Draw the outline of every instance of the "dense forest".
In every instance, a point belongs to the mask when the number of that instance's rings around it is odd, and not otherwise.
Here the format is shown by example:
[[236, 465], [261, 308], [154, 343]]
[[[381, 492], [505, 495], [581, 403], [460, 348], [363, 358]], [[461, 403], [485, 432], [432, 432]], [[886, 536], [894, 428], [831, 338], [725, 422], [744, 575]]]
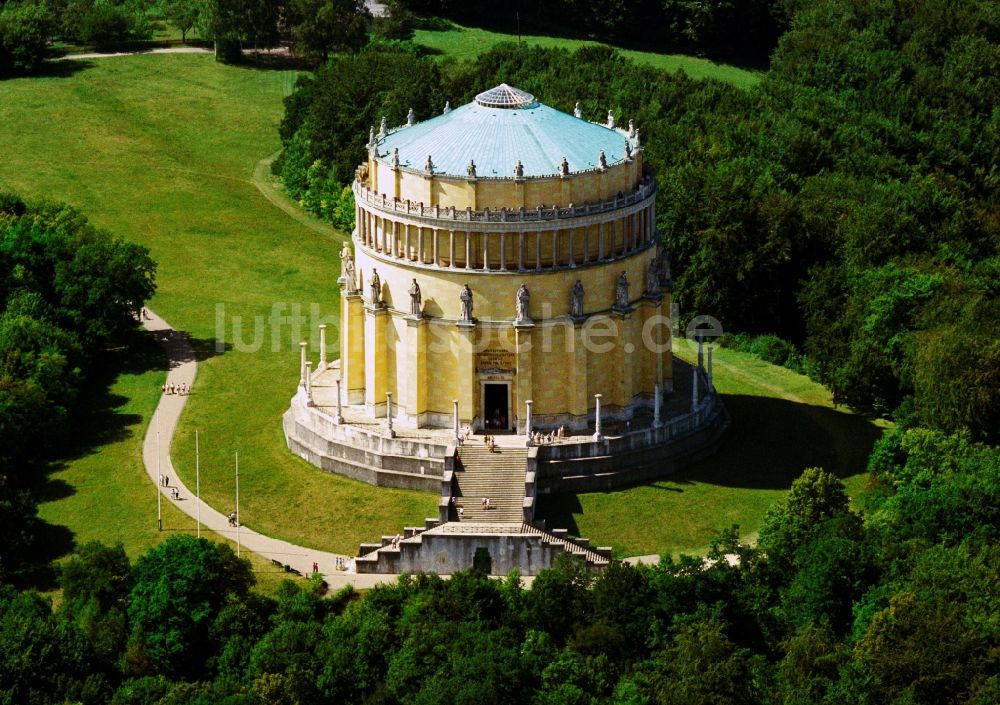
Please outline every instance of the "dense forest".
[[[616, 563], [596, 577], [569, 559], [537, 577], [527, 590], [515, 574], [500, 582], [469, 571], [446, 580], [419, 574], [370, 591], [324, 595], [323, 583], [286, 584], [272, 597], [254, 592], [252, 571], [226, 547], [188, 536], [173, 537], [130, 563], [122, 548], [89, 543], [61, 566], [59, 606], [30, 588], [32, 484], [42, 464], [38, 432], [59, 440], [66, 409], [106, 348], [135, 325], [130, 317], [152, 291], [154, 270], [146, 252], [97, 231], [71, 208], [0, 198], [0, 703], [230, 704], [357, 703], [481, 703], [679, 705], [993, 705], [1000, 701], [1000, 438], [1000, 12], [990, 0], [788, 0], [768, 71], [751, 91], [639, 67], [607, 47], [568, 52], [506, 45], [463, 64], [435, 61], [404, 41], [378, 41], [334, 55], [287, 98], [278, 171], [301, 204], [347, 227], [353, 212], [345, 187], [362, 158], [370, 124], [402, 124], [410, 107], [423, 119], [502, 81], [514, 84], [567, 112], [579, 100], [587, 118], [635, 119], [660, 186], [657, 224], [673, 262], [673, 295], [687, 316], [703, 312], [720, 318], [734, 344], [817, 377], [845, 404], [895, 421], [870, 455], [868, 491], [851, 505], [839, 479], [819, 468], [808, 468], [767, 515], [754, 546], [740, 543], [736, 526], [717, 538], [708, 557], [664, 557], [656, 567]], [[663, 7], [723, 7], [739, 3], [663, 2]]]
[[60, 203], [27, 203], [13, 194], [0, 192], [0, 582], [20, 583], [32, 577], [44, 548], [38, 545], [36, 510], [38, 489], [44, 482], [48, 463], [74, 440], [72, 416], [80, 414], [81, 392], [108, 369], [108, 349], [122, 345], [135, 330], [137, 313], [154, 291], [155, 267], [145, 248], [118, 239], [90, 224], [81, 213]]

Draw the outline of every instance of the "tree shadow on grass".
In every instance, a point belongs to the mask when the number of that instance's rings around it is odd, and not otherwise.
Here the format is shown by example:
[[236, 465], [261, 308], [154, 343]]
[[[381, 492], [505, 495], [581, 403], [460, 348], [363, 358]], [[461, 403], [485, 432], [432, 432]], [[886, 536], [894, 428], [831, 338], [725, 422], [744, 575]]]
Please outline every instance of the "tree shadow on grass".
[[11, 79], [22, 78], [67, 78], [93, 67], [92, 61], [83, 59], [71, 59], [73, 60], [44, 61], [31, 73], [24, 75], [6, 75], [0, 74], [0, 82]]
[[[168, 365], [168, 354], [158, 337], [138, 328], [126, 335], [119, 346], [105, 351], [77, 401], [72, 419], [73, 431], [65, 447], [47, 464], [45, 472], [31, 488], [31, 493], [39, 503], [53, 502], [72, 496], [77, 490], [59, 474], [75, 460], [100, 452], [106, 446], [126, 440], [143, 432], [144, 414], [123, 411], [130, 402], [154, 408], [162, 392], [160, 386], [152, 383], [149, 389], [138, 391], [132, 399], [112, 391], [120, 375], [141, 375], [154, 370], [165, 370]], [[75, 551], [75, 535], [70, 528], [35, 518], [30, 521], [29, 529], [34, 538], [31, 564], [18, 573], [20, 586], [48, 590], [56, 587], [58, 576], [54, 562]], [[216, 347], [214, 340], [188, 339], [196, 359], [201, 360], [225, 352]], [[166, 344], [180, 345], [185, 337], [183, 333], [176, 333]], [[118, 472], [119, 468], [108, 466], [107, 472]], [[190, 359], [192, 355], [183, 355], [181, 359]]]
[[[821, 467], [843, 479], [865, 472], [868, 455], [883, 431], [864, 416], [840, 412], [827, 407], [798, 403], [779, 398], [744, 395], [721, 395], [731, 417], [733, 424], [714, 454], [661, 479], [641, 486], [681, 493], [696, 483], [746, 490], [785, 490], [807, 467]], [[541, 495], [537, 514], [551, 527], [567, 528], [572, 533], [577, 531], [576, 517], [585, 513], [579, 492], [554, 495]], [[620, 496], [622, 502], [633, 501], [625, 488], [605, 493]], [[723, 517], [731, 507], [717, 506], [716, 511]]]

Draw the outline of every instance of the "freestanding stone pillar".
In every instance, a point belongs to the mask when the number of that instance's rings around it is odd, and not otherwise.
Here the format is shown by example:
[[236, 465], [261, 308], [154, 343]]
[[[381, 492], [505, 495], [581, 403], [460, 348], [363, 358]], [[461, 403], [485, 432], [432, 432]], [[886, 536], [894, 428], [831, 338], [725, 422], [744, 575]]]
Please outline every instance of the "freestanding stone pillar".
[[654, 385], [654, 412], [653, 427], [658, 428], [662, 426], [661, 418], [661, 393], [660, 386], [658, 383]]
[[598, 393], [594, 395], [595, 397], [595, 432], [592, 439], [596, 442], [600, 442], [604, 440], [604, 438], [601, 432], [601, 419], [600, 415], [601, 407], [600, 408], [601, 402], [602, 394]]
[[532, 443], [532, 411], [533, 401], [529, 399], [525, 401], [526, 409], [525, 427], [526, 445], [531, 447]]
[[336, 381], [337, 411], [335, 418], [335, 423], [340, 424], [344, 424], [344, 419], [342, 413], [342, 404], [341, 395], [342, 391], [341, 386], [341, 380], [339, 377]]
[[698, 368], [694, 367], [692, 373], [693, 373], [692, 380], [692, 412], [696, 411], [699, 403], [698, 376]]
[[326, 354], [327, 350], [326, 345], [326, 324], [319, 324], [319, 361], [317, 370], [321, 371], [326, 369]]
[[305, 361], [305, 388], [308, 406], [314, 406], [314, 403], [312, 393], [311, 376], [312, 378], [311, 369], [312, 361]]
[[391, 438], [395, 438], [395, 433], [393, 427], [392, 402], [392, 392], [386, 392], [386, 397], [387, 403], [386, 407], [387, 429], [388, 436]]
[[460, 435], [459, 402], [456, 398], [453, 402], [453, 429], [456, 442], [458, 442], [461, 434]]
[[714, 390], [713, 375], [713, 346], [709, 345], [707, 349], [707, 383], [708, 391], [710, 394]]
[[308, 344], [305, 340], [300, 343], [300, 386], [306, 386], [306, 371], [307, 349]]
[[703, 338], [700, 334], [698, 337], [698, 343], [697, 366], [698, 368], [702, 369], [704, 368], [703, 345]]

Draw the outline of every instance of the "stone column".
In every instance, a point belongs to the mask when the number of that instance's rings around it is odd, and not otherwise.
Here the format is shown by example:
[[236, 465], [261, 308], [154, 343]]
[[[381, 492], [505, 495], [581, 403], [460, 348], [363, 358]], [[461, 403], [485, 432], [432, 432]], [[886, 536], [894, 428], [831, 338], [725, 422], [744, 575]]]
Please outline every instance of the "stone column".
[[533, 336], [534, 324], [529, 322], [514, 323], [515, 344], [515, 378], [516, 390], [512, 390], [519, 405], [522, 400], [533, 399], [533, 351], [534, 343]]
[[569, 241], [568, 264], [571, 268], [576, 266], [575, 257], [575, 238], [576, 228], [569, 228]]
[[453, 230], [449, 230], [450, 239], [449, 241], [450, 245], [449, 254], [449, 268], [455, 268], [455, 256], [456, 252], [455, 241], [455, 231]]
[[319, 324], [319, 331], [320, 336], [319, 345], [320, 346], [319, 353], [319, 361], [317, 371], [325, 370], [327, 366], [326, 361], [326, 324]]
[[598, 251], [598, 261], [603, 260], [605, 256], [605, 237], [604, 239], [605, 231], [605, 223], [601, 221], [598, 225], [598, 238], [599, 242]]
[[661, 391], [660, 386], [658, 383], [654, 385], [654, 412], [653, 427], [658, 428], [662, 426], [661, 415]]
[[692, 401], [692, 412], [696, 411], [699, 403], [698, 376], [698, 367], [693, 368]]
[[714, 390], [713, 375], [713, 346], [709, 345], [707, 348], [707, 390], [710, 394]]
[[396, 435], [393, 428], [392, 401], [392, 392], [386, 392], [386, 405], [387, 433], [390, 438], [394, 438]]
[[520, 231], [518, 234], [518, 270], [522, 272], [525, 268], [524, 263], [524, 256], [525, 252], [524, 243], [524, 232]]
[[459, 402], [456, 398], [453, 402], [453, 430], [456, 443], [458, 443], [460, 436]]
[[307, 352], [308, 343], [305, 341], [300, 341], [300, 386], [306, 386], [306, 374]]
[[457, 343], [457, 363], [454, 373], [458, 379], [457, 383], [460, 416], [473, 425], [477, 412], [475, 405], [475, 392], [474, 387], [476, 374], [475, 367], [475, 323], [461, 321], [456, 324], [459, 331]]
[[506, 233], [501, 231], [500, 236], [500, 271], [507, 271], [506, 262]]
[[403, 350], [397, 347], [397, 369], [403, 373], [398, 376], [401, 380], [400, 386], [397, 390], [400, 394], [399, 405], [406, 410], [407, 415], [413, 417], [419, 428], [421, 415], [427, 412], [427, 341], [428, 319], [423, 317], [407, 316], [406, 343]]
[[533, 401], [529, 399], [525, 401], [526, 409], [525, 430], [526, 442], [526, 446], [532, 446], [532, 439], [533, 432], [532, 427], [532, 409]]
[[558, 240], [559, 230], [553, 230], [552, 235], [552, 267], [553, 269], [557, 268], [558, 262]]
[[471, 231], [467, 230], [464, 235], [465, 239], [465, 269], [471, 269]]
[[312, 395], [311, 372], [311, 361], [306, 361], [305, 366], [305, 388], [308, 406], [314, 406], [314, 403]]
[[418, 246], [417, 244], [418, 254], [417, 259], [421, 264], [425, 263], [424, 231], [424, 229], [421, 225], [418, 229]]
[[404, 230], [404, 259], [410, 260], [411, 238], [410, 232], [410, 228], [409, 224], [403, 224]]
[[365, 374], [365, 313], [363, 299], [361, 292], [350, 294], [343, 294], [341, 301], [341, 323], [339, 340], [340, 362], [340, 375], [344, 386], [345, 402], [349, 404], [364, 403]]
[[438, 267], [439, 261], [439, 237], [440, 233], [437, 229], [433, 228], [431, 230], [433, 241], [432, 252], [433, 250], [433, 264]]
[[489, 233], [484, 231], [482, 234], [483, 242], [483, 271], [489, 271], [489, 262], [488, 258], [489, 248]]
[[535, 267], [536, 271], [541, 269], [541, 230], [535, 230], [536, 248], [536, 252]]
[[601, 432], [601, 425], [600, 408], [602, 395], [598, 393], [594, 395], [595, 399], [595, 432], [592, 439], [596, 442], [600, 442], [604, 440], [604, 438]]
[[365, 306], [365, 326], [364, 347], [367, 357], [364, 370], [365, 374], [365, 401], [368, 416], [374, 419], [377, 415], [377, 407], [388, 388], [388, 367], [386, 337], [386, 330], [388, 318], [387, 309]]
[[336, 381], [336, 390], [337, 412], [334, 421], [338, 424], [344, 424], [344, 419], [342, 413], [342, 396], [341, 379], [338, 377]]
[[583, 254], [582, 263], [585, 264], [590, 261], [589, 256], [589, 225], [584, 227], [584, 239]]

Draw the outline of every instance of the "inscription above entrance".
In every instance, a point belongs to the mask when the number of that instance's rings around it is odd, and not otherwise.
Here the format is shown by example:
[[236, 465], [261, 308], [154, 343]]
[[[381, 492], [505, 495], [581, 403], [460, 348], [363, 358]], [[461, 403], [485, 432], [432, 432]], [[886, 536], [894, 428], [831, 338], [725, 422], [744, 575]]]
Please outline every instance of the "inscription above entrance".
[[512, 372], [516, 370], [516, 361], [514, 352], [500, 348], [490, 348], [476, 354], [476, 368], [478, 372], [495, 371], [508, 371]]

